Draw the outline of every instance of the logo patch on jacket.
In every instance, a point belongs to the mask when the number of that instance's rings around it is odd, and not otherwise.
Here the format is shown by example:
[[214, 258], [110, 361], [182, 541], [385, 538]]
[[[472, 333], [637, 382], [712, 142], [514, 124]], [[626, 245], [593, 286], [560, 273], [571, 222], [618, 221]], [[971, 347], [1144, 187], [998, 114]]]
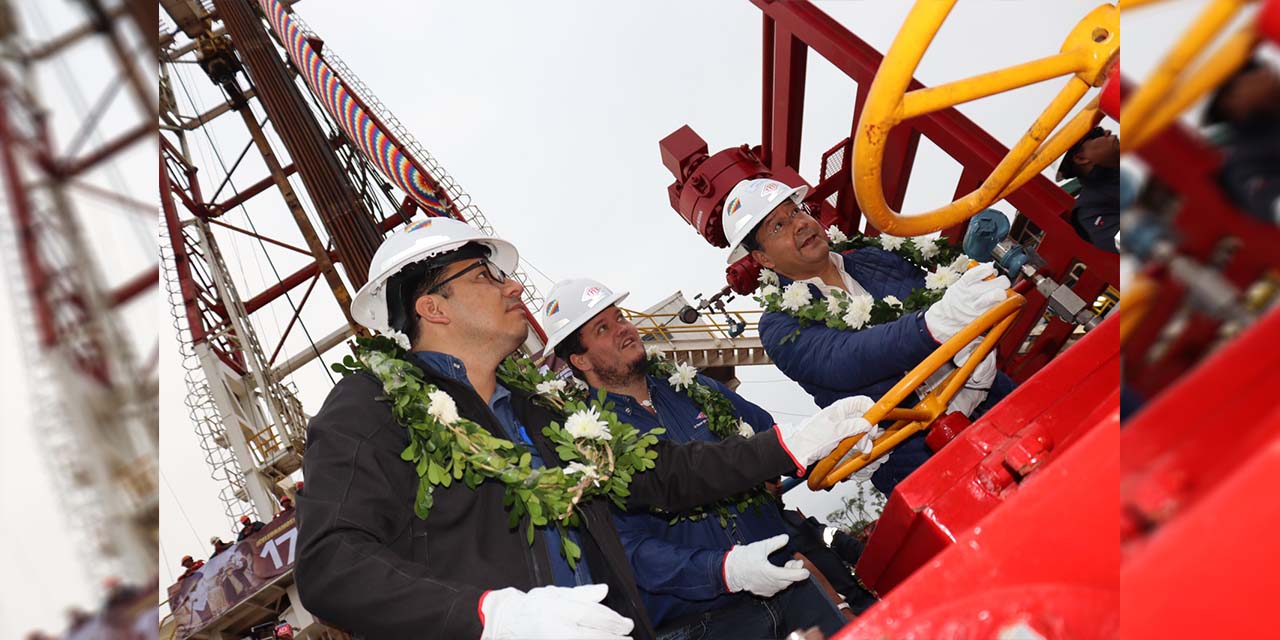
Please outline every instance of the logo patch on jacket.
[[708, 416], [703, 412], [698, 412], [700, 413], [696, 416], [693, 428], [696, 429], [707, 425], [708, 421]]

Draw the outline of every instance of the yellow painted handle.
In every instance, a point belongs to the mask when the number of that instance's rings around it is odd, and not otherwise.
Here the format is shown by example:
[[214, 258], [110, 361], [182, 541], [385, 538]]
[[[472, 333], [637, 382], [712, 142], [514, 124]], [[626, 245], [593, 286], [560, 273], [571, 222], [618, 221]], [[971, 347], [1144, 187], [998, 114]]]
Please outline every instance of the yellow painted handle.
[[[1205, 7], [1144, 82], [1132, 92], [1122, 107], [1120, 121], [1122, 151], [1139, 148], [1171, 123], [1190, 106], [1241, 68], [1251, 55], [1258, 41], [1256, 21], [1251, 19], [1227, 39], [1193, 71], [1187, 69], [1229, 25], [1240, 11], [1256, 0], [1212, 0]], [[1122, 1], [1119, 6], [1122, 12], [1153, 3], [1148, 0]]]
[[[858, 205], [871, 223], [882, 232], [899, 236], [916, 236], [944, 229], [965, 220], [1015, 190], [1042, 171], [1101, 120], [1102, 116], [1096, 97], [1051, 138], [1051, 134], [1092, 87], [1101, 87], [1111, 62], [1119, 52], [1119, 11], [1111, 4], [1097, 7], [1072, 29], [1058, 54], [952, 83], [907, 92], [913, 74], [934, 36], [954, 5], [956, 0], [917, 0], [881, 64], [872, 83], [857, 128], [854, 144], [853, 181]], [[901, 215], [889, 206], [883, 193], [882, 162], [890, 130], [905, 120], [987, 96], [1070, 74], [1071, 78], [1060, 92], [978, 189], [945, 206], [917, 215]]]
[[[1027, 300], [1010, 289], [1003, 302], [984, 313], [937, 349], [913, 369], [863, 415], [873, 425], [887, 419], [898, 420], [876, 440], [871, 453], [844, 459], [863, 435], [855, 436], [842, 441], [832, 453], [818, 463], [808, 478], [808, 487], [813, 490], [829, 488], [887, 452], [907, 437], [927, 427], [945, 411], [947, 405], [973, 373], [977, 366], [996, 346], [1000, 338], [1013, 323]], [[912, 391], [919, 387], [943, 365], [952, 360], [961, 349], [983, 333], [988, 334], [965, 362], [911, 409], [897, 407]]]

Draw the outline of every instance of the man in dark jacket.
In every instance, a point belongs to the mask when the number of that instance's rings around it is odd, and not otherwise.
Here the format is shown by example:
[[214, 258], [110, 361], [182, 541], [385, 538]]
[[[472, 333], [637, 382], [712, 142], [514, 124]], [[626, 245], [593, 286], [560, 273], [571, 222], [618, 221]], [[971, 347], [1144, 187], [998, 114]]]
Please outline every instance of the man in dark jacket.
[[[845, 622], [810, 579], [800, 560], [792, 560], [784, 525], [774, 505], [766, 504], [740, 510], [730, 505], [731, 520], [724, 524], [715, 513], [670, 524], [671, 516], [642, 513], [620, 514], [614, 521], [640, 589], [641, 596], [660, 638], [700, 637], [704, 639], [781, 638], [793, 630], [820, 627], [824, 633], [834, 634]], [[589, 384], [592, 396], [601, 388], [615, 406], [619, 419], [645, 432], [662, 426], [666, 433], [658, 437], [676, 442], [718, 441], [722, 438], [711, 432], [707, 413], [692, 398], [684, 382], [646, 373], [647, 354], [638, 331], [617, 306], [627, 295], [588, 278], [557, 282], [547, 298], [560, 304], [544, 308], [543, 326], [558, 327], [549, 337], [547, 346]], [[770, 413], [691, 368], [676, 372], [726, 398], [739, 425], [734, 435], [748, 437], [777, 427]], [[870, 399], [849, 399], [843, 402], [862, 411], [871, 406]], [[770, 560], [770, 555], [783, 562], [782, 567]]]
[[[1009, 281], [1005, 276], [994, 277], [994, 268], [987, 263], [969, 270], [947, 289], [942, 300], [923, 311], [910, 312], [893, 321], [854, 330], [833, 329], [820, 322], [802, 325], [798, 318], [784, 312], [766, 312], [760, 320], [759, 331], [764, 348], [780, 371], [807, 391], [821, 408], [841, 398], [862, 395], [878, 399], [932, 352], [983, 313], [1005, 299]], [[905, 300], [913, 290], [925, 287], [923, 270], [895, 254], [872, 246], [840, 254], [830, 252], [827, 235], [801, 205], [807, 187], [791, 187], [772, 179], [743, 180], [727, 196], [722, 219], [731, 248], [730, 263], [750, 254], [779, 277], [776, 285], [785, 288], [797, 283], [807, 287], [812, 299], [823, 299], [836, 290], [850, 296]], [[994, 352], [979, 364], [963, 389], [952, 399], [949, 409], [977, 417], [1012, 389], [1012, 381], [996, 371]], [[873, 485], [888, 497], [896, 485], [931, 456], [923, 431], [908, 438], [893, 449], [871, 477]], [[976, 341], [956, 355], [955, 364], [964, 363]], [[915, 404], [910, 395], [904, 405]]]
[[247, 515], [242, 515], [239, 519], [241, 528], [237, 535], [237, 541], [242, 541], [265, 527], [265, 523], [252, 519]]
[[[605, 501], [587, 499], [576, 506], [582, 524], [575, 531], [583, 556], [572, 569], [562, 556], [555, 531], [535, 530], [531, 545], [524, 530], [509, 527], [502, 482], [486, 480], [472, 490], [462, 483], [436, 488], [429, 518], [414, 515], [415, 495], [420, 479], [413, 465], [400, 458], [410, 439], [393, 415], [380, 380], [364, 372], [339, 381], [309, 425], [304, 470], [308, 485], [297, 495], [299, 554], [295, 570], [303, 605], [317, 616], [366, 638], [613, 638], [654, 636]], [[562, 464], [542, 428], [563, 418], [497, 381], [496, 368], [528, 336], [519, 283], [505, 276], [518, 262], [515, 247], [455, 220], [431, 218], [389, 237], [374, 255], [369, 280], [353, 299], [352, 316], [372, 330], [406, 335], [423, 378], [451, 398], [458, 414], [528, 453], [535, 468]], [[656, 468], [636, 475], [629, 486], [628, 507], [678, 512], [744, 491], [776, 473], [796, 474], [828, 452], [856, 426], [854, 416], [784, 436], [774, 432], [726, 443], [657, 444]]]
[[1204, 117], [1205, 124], [1223, 124], [1229, 135], [1224, 149], [1225, 155], [1220, 180], [1225, 191], [1240, 208], [1251, 216], [1275, 224], [1280, 224], [1280, 75], [1274, 67], [1253, 59], [1225, 82], [1212, 96]]
[[1119, 138], [1103, 127], [1095, 127], [1065, 153], [1059, 166], [1058, 177], [1059, 181], [1077, 178], [1081, 187], [1071, 214], [1071, 221], [1078, 234], [1093, 245], [1105, 251], [1118, 253], [1115, 238], [1119, 230], [1119, 177]]

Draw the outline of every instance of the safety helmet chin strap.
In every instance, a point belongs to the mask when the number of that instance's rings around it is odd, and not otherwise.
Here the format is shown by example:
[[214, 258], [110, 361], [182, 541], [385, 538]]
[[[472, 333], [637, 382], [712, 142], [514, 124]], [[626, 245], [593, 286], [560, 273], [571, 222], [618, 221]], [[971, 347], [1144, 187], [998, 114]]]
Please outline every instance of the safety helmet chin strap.
[[414, 307], [416, 300], [413, 296], [414, 290], [425, 275], [455, 262], [475, 258], [488, 258], [491, 252], [488, 247], [472, 242], [457, 249], [406, 265], [387, 281], [385, 298], [387, 306], [388, 326], [405, 335], [411, 335], [410, 330], [417, 317]]

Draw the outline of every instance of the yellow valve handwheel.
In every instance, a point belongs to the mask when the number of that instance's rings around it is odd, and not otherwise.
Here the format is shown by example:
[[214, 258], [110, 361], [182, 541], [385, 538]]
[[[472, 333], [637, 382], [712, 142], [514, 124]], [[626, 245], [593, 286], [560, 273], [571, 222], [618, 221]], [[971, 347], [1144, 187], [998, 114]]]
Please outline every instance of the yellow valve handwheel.
[[[852, 176], [857, 202], [869, 221], [882, 232], [899, 236], [915, 236], [941, 230], [963, 221], [1013, 192], [1043, 170], [1103, 118], [1096, 97], [1051, 138], [1051, 133], [1091, 88], [1103, 85], [1111, 62], [1119, 53], [1119, 11], [1108, 3], [1094, 9], [1070, 32], [1058, 54], [951, 83], [907, 92], [913, 75], [928, 46], [954, 5], [956, 0], [918, 0], [884, 58], [871, 85], [858, 125], [853, 148]], [[1070, 74], [1071, 78], [1027, 132], [976, 190], [945, 206], [917, 215], [903, 216], [890, 208], [883, 193], [882, 162], [890, 130], [905, 120], [987, 96]]]
[[[818, 463], [808, 478], [808, 487], [813, 490], [830, 488], [881, 456], [907, 438], [926, 428], [945, 411], [948, 403], [963, 386], [980, 362], [988, 355], [1015, 320], [1026, 301], [1024, 297], [1010, 290], [1006, 300], [984, 313], [933, 352], [884, 395], [864, 416], [873, 425], [888, 419], [896, 422], [875, 440], [870, 454], [857, 454], [845, 459], [862, 435], [843, 440], [832, 453]], [[954, 371], [912, 408], [898, 408], [899, 404], [914, 390], [919, 387], [943, 365], [951, 361], [962, 348], [985, 332], [986, 336], [961, 367]]]
[[[1212, 0], [1201, 12], [1142, 85], [1134, 90], [1122, 106], [1120, 122], [1122, 152], [1138, 148], [1166, 127], [1201, 97], [1221, 84], [1247, 62], [1259, 39], [1255, 20], [1251, 20], [1230, 36], [1192, 72], [1186, 69], [1222, 32], [1240, 11], [1256, 0]], [[1121, 12], [1152, 4], [1153, 0], [1120, 0]]]

